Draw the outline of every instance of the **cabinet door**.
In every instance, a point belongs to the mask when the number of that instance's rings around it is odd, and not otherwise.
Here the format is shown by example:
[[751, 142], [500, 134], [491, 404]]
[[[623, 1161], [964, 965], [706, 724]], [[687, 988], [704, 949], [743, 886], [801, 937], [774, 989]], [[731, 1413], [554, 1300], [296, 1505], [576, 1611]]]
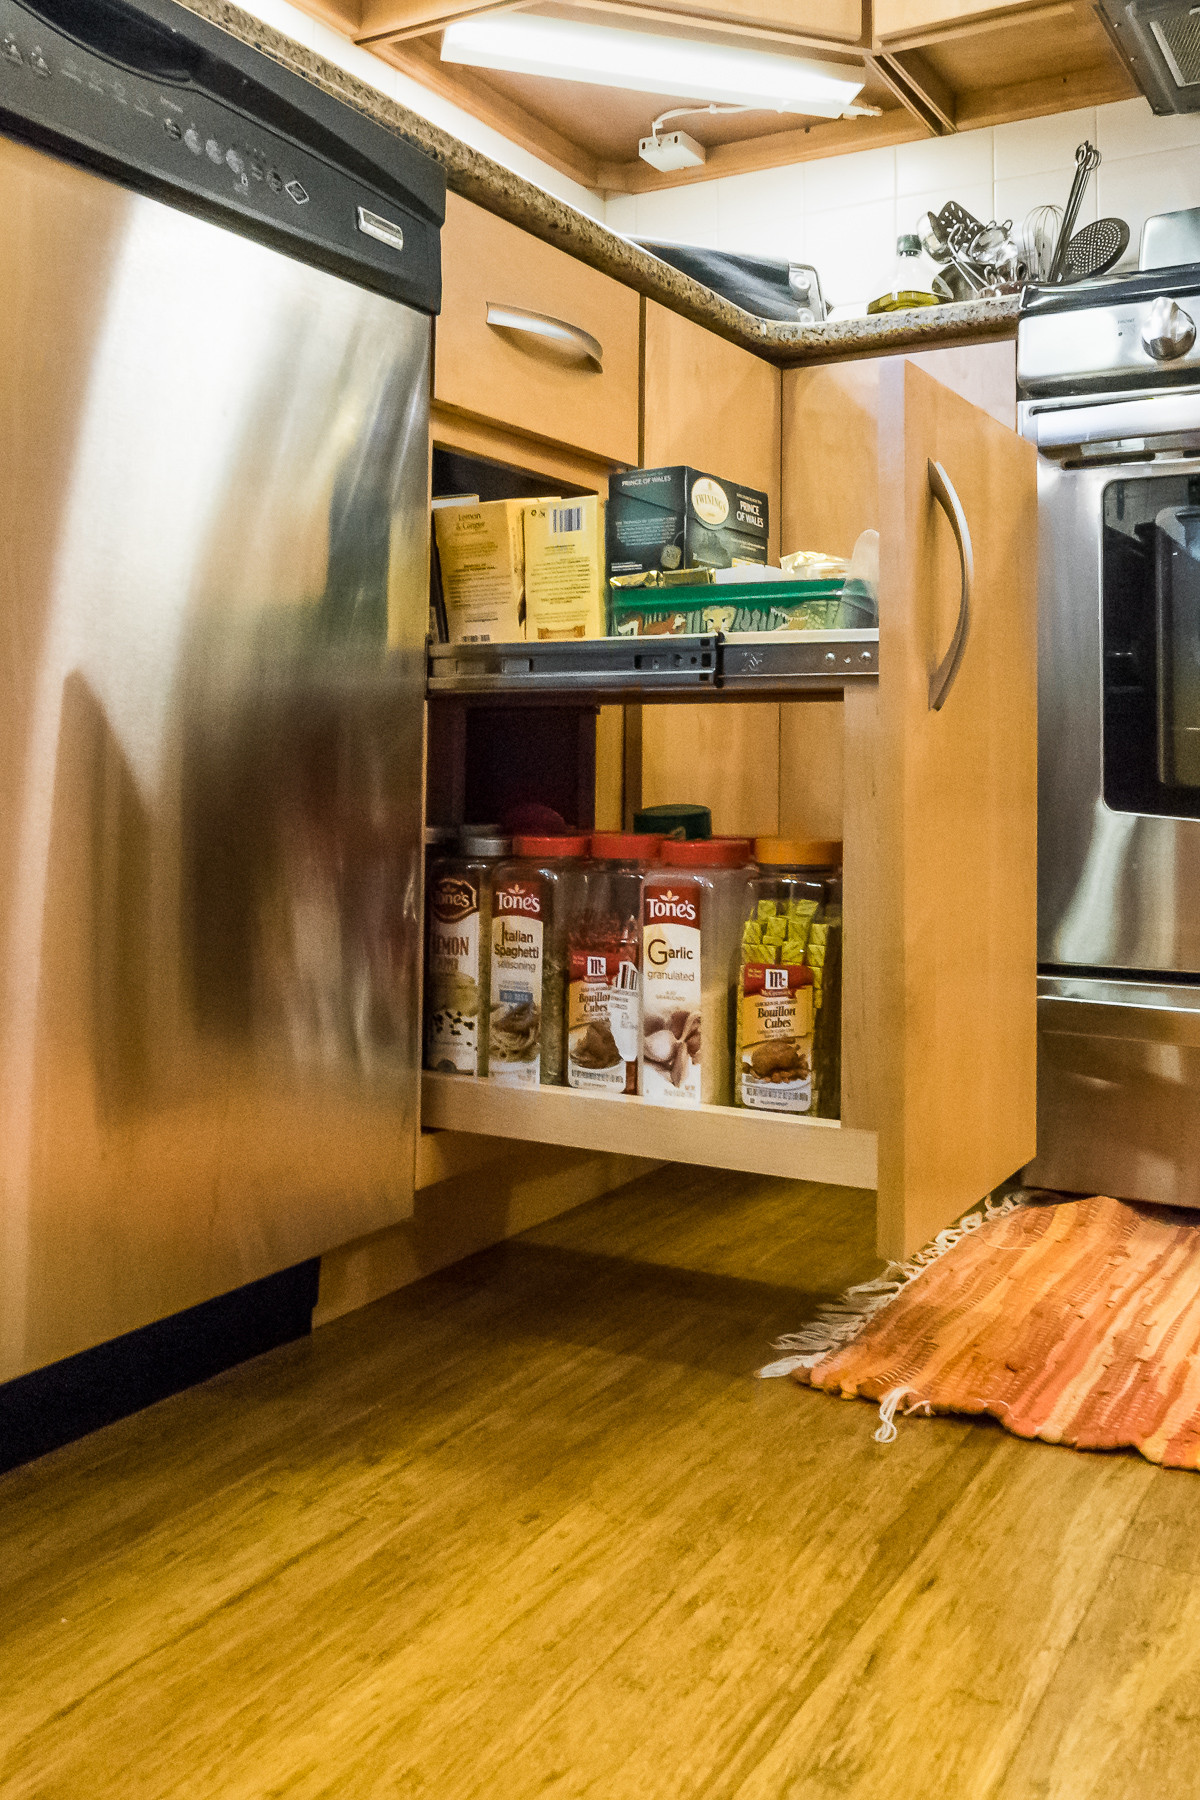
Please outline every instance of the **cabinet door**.
[[[451, 193], [442, 240], [444, 300], [436, 331], [434, 398], [443, 405], [615, 463], [638, 463], [640, 297], [634, 291]], [[601, 352], [597, 359], [589, 349], [589, 339]]]
[[[781, 377], [778, 368], [652, 302], [646, 302], [643, 465], [650, 467], [681, 463], [761, 489], [768, 494], [771, 560], [778, 562], [781, 458]], [[774, 834], [779, 828], [779, 706], [775, 704], [714, 708], [703, 705], [646, 707], [642, 719], [642, 801], [648, 805], [680, 799], [710, 806], [717, 834]]]
[[[880, 597], [880, 672], [875, 733], [857, 734], [847, 718], [847, 790], [869, 780], [861, 759], [869, 756], [877, 817], [869, 869], [846, 868], [848, 951], [858, 893], [875, 891], [871, 915], [878, 1008], [873, 1092], [879, 1133], [879, 1227], [884, 1254], [907, 1254], [1027, 1162], [1035, 1148], [1036, 844], [1036, 473], [1033, 446], [905, 360], [881, 368], [879, 399], [879, 523], [883, 545]], [[961, 601], [960, 562], [951, 528], [931, 489], [930, 462], [940, 464], [959, 498], [975, 562], [962, 663], [939, 710], [931, 706], [931, 679], [953, 638]]]

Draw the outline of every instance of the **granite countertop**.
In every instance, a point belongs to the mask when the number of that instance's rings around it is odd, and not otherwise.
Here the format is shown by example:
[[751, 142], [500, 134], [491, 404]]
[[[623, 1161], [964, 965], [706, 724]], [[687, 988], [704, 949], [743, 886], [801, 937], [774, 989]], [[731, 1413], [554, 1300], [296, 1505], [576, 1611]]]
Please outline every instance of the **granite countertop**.
[[761, 320], [612, 232], [598, 222], [451, 135], [424, 118], [225, 0], [181, 0], [189, 9], [361, 111], [427, 153], [444, 168], [450, 190], [500, 216], [727, 339], [785, 366], [864, 354], [1015, 336], [1018, 297], [940, 306], [818, 325], [803, 325]]

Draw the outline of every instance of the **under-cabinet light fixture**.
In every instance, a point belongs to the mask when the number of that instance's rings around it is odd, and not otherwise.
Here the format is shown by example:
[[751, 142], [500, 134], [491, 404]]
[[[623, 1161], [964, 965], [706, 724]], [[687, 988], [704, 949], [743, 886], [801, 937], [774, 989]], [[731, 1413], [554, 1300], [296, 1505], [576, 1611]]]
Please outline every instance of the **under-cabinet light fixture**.
[[876, 110], [853, 105], [863, 86], [863, 73], [851, 67], [684, 38], [671, 38], [554, 18], [509, 14], [478, 17], [453, 23], [443, 31], [441, 60], [502, 71], [570, 80], [656, 94], [685, 96], [761, 109], [833, 118]]

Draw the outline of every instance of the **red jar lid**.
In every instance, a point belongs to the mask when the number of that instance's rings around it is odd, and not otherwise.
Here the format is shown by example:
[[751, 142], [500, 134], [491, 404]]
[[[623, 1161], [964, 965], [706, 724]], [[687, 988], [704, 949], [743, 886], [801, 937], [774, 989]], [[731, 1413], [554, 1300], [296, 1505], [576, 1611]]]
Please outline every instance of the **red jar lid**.
[[657, 859], [663, 840], [658, 835], [637, 833], [599, 832], [591, 836], [591, 850], [593, 856], [600, 859], [651, 862]]
[[753, 862], [751, 839], [716, 837], [709, 839], [676, 840], [668, 839], [662, 844], [661, 859], [668, 866], [704, 868], [739, 868]]
[[587, 856], [590, 841], [586, 835], [562, 833], [549, 836], [516, 836], [512, 842], [515, 856], [542, 860], [562, 859]]

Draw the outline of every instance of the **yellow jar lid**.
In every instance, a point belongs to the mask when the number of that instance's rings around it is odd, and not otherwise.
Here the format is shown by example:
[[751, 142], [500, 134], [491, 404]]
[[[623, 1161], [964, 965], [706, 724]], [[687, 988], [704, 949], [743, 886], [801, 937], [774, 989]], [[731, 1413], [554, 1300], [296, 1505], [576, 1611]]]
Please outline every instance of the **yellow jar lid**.
[[771, 866], [812, 866], [819, 867], [840, 866], [843, 859], [843, 844], [837, 840], [811, 840], [781, 837], [759, 837], [754, 840], [754, 861]]

